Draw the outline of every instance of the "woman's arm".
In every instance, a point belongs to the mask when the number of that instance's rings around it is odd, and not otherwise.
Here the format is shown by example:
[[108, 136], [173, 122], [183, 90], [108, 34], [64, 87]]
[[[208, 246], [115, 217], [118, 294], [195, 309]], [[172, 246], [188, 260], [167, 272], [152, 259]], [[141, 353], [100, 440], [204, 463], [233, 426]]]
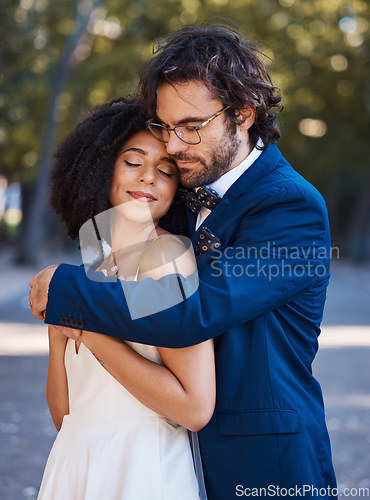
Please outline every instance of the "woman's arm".
[[63, 335], [57, 327], [49, 325], [48, 331], [49, 343], [49, 359], [47, 380], [46, 389], [46, 395], [49, 408], [52, 419], [57, 430], [59, 431], [61, 426], [64, 415], [69, 414], [68, 387], [64, 359], [66, 344], [68, 339]]
[[[304, 181], [297, 185], [296, 175], [276, 168], [267, 178], [265, 189], [260, 186], [247, 192], [236, 202], [233, 197], [224, 205], [226, 214], [217, 219], [217, 235], [222, 243], [220, 249], [198, 256], [199, 276], [199, 287], [192, 293], [168, 306], [171, 290], [179, 291], [179, 278], [175, 275], [165, 276], [157, 281], [148, 279], [141, 282], [98, 282], [87, 279], [84, 269], [64, 264], [57, 269], [51, 281], [45, 322], [61, 325], [60, 317], [67, 316], [84, 320], [86, 329], [130, 341], [168, 347], [184, 347], [198, 343], [227, 332], [298, 298], [306, 291], [314, 287], [327, 287], [331, 250], [327, 213], [323, 199]], [[40, 282], [31, 298], [34, 315], [42, 310], [43, 302], [37, 299], [39, 295], [45, 295], [50, 277], [49, 271], [44, 271], [30, 283]], [[140, 313], [140, 302], [153, 299], [158, 303], [163, 302], [163, 307], [132, 320], [132, 311]], [[284, 162], [275, 145], [270, 145], [260, 158], [265, 158], [264, 169], [270, 160]], [[186, 293], [189, 284], [192, 290], [192, 278], [180, 282]], [[235, 203], [235, 211], [230, 209]]]
[[[181, 349], [160, 348], [159, 352], [165, 366], [160, 365], [143, 357], [126, 344], [119, 340], [92, 332], [82, 332], [82, 341], [90, 350], [109, 373], [143, 404], [158, 413], [193, 431], [197, 431], [206, 425], [213, 414], [215, 402], [215, 377], [213, 339], [201, 344]], [[172, 262], [176, 260], [177, 271], [186, 276], [193, 271], [194, 260], [181, 243], [173, 239], [161, 237], [143, 256], [140, 262], [141, 277], [151, 277], [157, 279], [169, 272], [173, 272]]]
[[144, 405], [167, 418], [176, 422], [192, 431], [198, 431], [207, 424], [213, 414], [215, 402], [215, 383], [213, 341], [208, 341], [198, 345], [181, 349], [160, 349], [160, 353], [166, 366], [161, 365], [147, 359], [120, 340], [95, 333], [83, 331], [81, 338], [86, 347], [90, 350], [106, 370], [136, 398]]

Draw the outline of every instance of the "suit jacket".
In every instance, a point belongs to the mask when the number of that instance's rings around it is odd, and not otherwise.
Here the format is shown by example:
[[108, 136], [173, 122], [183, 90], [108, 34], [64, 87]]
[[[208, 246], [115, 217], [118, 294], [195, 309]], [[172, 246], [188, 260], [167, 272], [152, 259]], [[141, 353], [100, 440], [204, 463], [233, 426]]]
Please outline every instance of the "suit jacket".
[[[60, 318], [70, 318], [84, 323], [84, 328], [127, 340], [166, 347], [185, 347], [214, 337], [215, 347], [217, 387], [216, 409], [210, 423], [198, 433], [209, 500], [224, 500], [255, 494], [262, 496], [278, 496], [278, 488], [288, 488], [290, 496], [333, 498], [336, 485], [320, 387], [312, 373], [311, 365], [317, 351], [320, 328], [329, 277], [330, 241], [327, 211], [321, 195], [287, 163], [275, 145], [270, 145], [255, 162], [230, 188], [193, 237], [193, 245], [197, 244], [202, 231], [211, 232], [220, 244], [197, 256], [199, 288], [184, 300], [164, 310], [132, 320], [125, 296], [137, 303], [166, 294], [171, 287], [178, 286], [178, 276], [167, 276], [157, 281], [149, 280], [119, 284], [107, 281], [100, 282], [88, 280], [82, 268], [64, 265], [58, 268], [51, 282], [46, 317], [48, 323], [61, 324]], [[189, 216], [190, 226], [194, 228], [196, 216]]]

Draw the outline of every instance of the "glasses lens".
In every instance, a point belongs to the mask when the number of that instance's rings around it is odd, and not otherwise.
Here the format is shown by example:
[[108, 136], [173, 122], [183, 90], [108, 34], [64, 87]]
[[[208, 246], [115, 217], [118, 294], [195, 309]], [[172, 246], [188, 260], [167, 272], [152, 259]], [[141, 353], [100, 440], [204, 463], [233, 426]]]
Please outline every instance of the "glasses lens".
[[148, 127], [150, 132], [152, 133], [155, 138], [163, 142], [167, 143], [169, 139], [169, 133], [166, 128], [158, 124], [153, 123], [149, 123]]
[[189, 126], [178, 126], [174, 128], [176, 135], [184, 142], [193, 145], [198, 144], [202, 141], [201, 140], [199, 133], [196, 128]]

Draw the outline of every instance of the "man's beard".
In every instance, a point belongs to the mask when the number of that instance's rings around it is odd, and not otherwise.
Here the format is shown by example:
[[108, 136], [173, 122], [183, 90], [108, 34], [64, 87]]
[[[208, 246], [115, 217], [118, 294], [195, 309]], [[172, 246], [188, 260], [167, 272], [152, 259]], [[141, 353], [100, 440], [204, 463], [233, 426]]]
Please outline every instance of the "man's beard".
[[185, 153], [179, 153], [172, 156], [175, 161], [197, 161], [204, 167], [198, 170], [188, 169], [183, 169], [179, 168], [181, 184], [187, 187], [192, 188], [210, 184], [220, 178], [224, 173], [228, 171], [239, 150], [241, 141], [236, 137], [238, 136], [227, 129], [227, 134], [209, 154], [210, 158], [203, 160], [195, 155], [188, 155]]

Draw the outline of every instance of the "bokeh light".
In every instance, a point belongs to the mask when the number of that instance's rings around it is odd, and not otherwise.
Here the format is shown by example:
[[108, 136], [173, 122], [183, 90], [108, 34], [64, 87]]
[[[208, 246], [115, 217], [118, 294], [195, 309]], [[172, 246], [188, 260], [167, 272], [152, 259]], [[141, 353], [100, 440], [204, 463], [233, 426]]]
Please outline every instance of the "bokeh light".
[[326, 134], [327, 130], [327, 126], [325, 122], [321, 119], [317, 119], [305, 118], [299, 122], [299, 130], [303, 135], [314, 138], [318, 138], [322, 137]]

